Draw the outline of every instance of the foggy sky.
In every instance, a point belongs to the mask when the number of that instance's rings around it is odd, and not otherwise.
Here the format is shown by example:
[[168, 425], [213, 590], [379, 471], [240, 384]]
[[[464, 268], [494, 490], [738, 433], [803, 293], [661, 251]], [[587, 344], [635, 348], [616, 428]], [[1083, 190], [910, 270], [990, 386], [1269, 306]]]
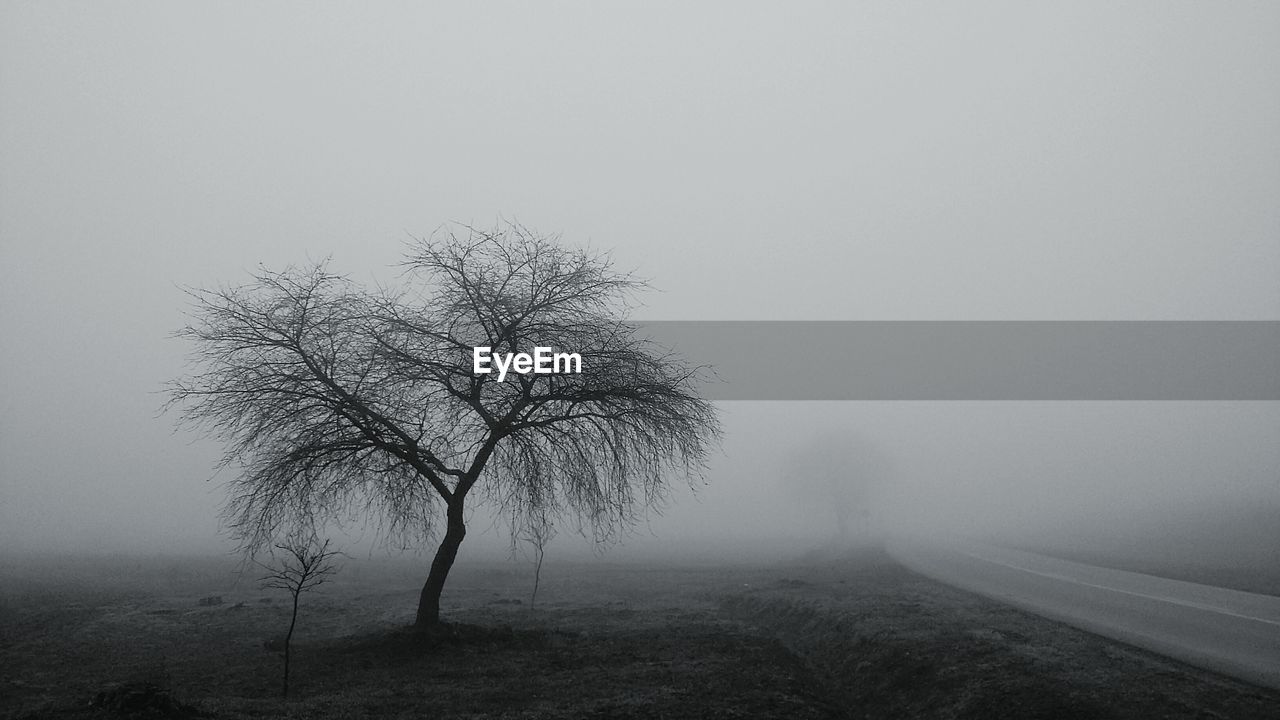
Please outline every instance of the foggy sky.
[[[0, 6], [0, 546], [84, 551], [226, 549], [213, 514], [223, 495], [209, 476], [219, 449], [159, 415], [163, 382], [180, 374], [187, 347], [167, 335], [184, 324], [182, 287], [243, 281], [259, 263], [275, 268], [324, 256], [360, 281], [392, 281], [403, 242], [453, 220], [487, 226], [500, 216], [612, 252], [618, 265], [653, 280], [643, 319], [1132, 319], [1280, 319], [1280, 6], [1273, 3], [964, 3], [485, 4], [481, 7], [282, 3], [258, 4], [8, 2]], [[783, 537], [804, 527], [808, 511], [779, 492], [778, 465], [813, 429], [839, 424], [891, 458], [905, 505], [919, 516], [965, 524], [1097, 523], [1116, 515], [1280, 495], [1280, 412], [1274, 403], [845, 403], [723, 404], [729, 434], [697, 500], [681, 497], [648, 530], [665, 537], [737, 536], [745, 517]]]

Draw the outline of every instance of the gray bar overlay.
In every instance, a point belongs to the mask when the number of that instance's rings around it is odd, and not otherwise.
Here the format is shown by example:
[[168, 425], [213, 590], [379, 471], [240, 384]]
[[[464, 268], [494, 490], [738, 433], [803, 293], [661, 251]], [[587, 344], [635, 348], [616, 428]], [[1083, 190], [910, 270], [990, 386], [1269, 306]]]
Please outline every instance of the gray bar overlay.
[[1280, 321], [654, 321], [637, 323], [640, 333], [692, 363], [711, 367], [701, 393], [709, 400], [1108, 401], [1280, 401]]

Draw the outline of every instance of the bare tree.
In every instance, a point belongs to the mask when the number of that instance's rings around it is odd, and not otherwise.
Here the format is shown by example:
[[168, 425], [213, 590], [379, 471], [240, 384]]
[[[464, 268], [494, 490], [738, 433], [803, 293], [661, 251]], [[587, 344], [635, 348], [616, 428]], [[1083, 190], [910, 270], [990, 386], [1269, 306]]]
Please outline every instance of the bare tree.
[[[530, 548], [534, 565], [534, 581], [531, 595], [530, 608], [535, 605], [540, 582], [541, 571], [544, 563], [546, 547], [557, 533], [553, 520], [544, 513], [539, 512], [537, 516], [527, 523], [526, 529], [522, 533], [521, 538]], [[516, 537], [514, 530], [512, 537]]]
[[294, 536], [285, 542], [274, 546], [280, 553], [270, 564], [256, 563], [269, 573], [260, 579], [264, 588], [285, 590], [290, 593], [292, 601], [291, 621], [283, 642], [283, 654], [284, 658], [282, 696], [288, 696], [291, 649], [291, 641], [296, 625], [301, 594], [311, 590], [324, 583], [338, 568], [330, 561], [341, 552], [329, 550], [329, 539], [318, 545], [315, 539], [304, 539], [300, 536]]
[[[702, 372], [639, 335], [625, 320], [631, 298], [645, 283], [613, 270], [607, 256], [567, 247], [515, 224], [488, 230], [445, 231], [410, 245], [406, 263], [409, 290], [366, 292], [321, 265], [260, 273], [249, 286], [192, 291], [194, 323], [177, 333], [194, 344], [193, 368], [171, 386], [171, 402], [184, 406], [183, 419], [204, 428], [227, 445], [222, 464], [241, 470], [230, 484], [225, 516], [247, 550], [264, 546], [288, 523], [318, 524], [364, 516], [376, 518], [387, 539], [407, 545], [435, 537], [442, 509], [444, 530], [420, 596], [415, 625], [423, 629], [439, 622], [440, 595], [466, 532], [464, 508], [473, 491], [501, 512], [568, 514], [599, 542], [612, 538], [665, 496], [670, 470], [695, 475], [720, 432], [714, 407], [695, 393]], [[579, 354], [581, 374], [475, 374], [473, 349], [488, 346], [495, 352], [532, 353], [538, 345]]]
[[871, 536], [884, 489], [892, 471], [888, 460], [879, 448], [852, 432], [839, 433], [829, 432], [809, 439], [803, 446], [792, 449], [786, 459], [781, 477], [786, 484], [788, 495], [806, 507], [832, 513], [838, 540], [842, 544], [856, 538], [864, 541]]

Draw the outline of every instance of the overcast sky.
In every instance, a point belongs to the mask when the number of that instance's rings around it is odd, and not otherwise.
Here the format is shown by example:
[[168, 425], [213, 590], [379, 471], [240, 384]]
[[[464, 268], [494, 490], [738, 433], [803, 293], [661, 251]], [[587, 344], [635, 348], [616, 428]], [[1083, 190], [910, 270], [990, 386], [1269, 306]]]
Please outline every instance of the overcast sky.
[[[0, 3], [0, 545], [98, 550], [215, 547], [217, 484], [207, 483], [217, 446], [173, 430], [173, 417], [158, 416], [163, 382], [181, 373], [186, 346], [166, 336], [184, 323], [182, 286], [237, 282], [261, 262], [272, 268], [325, 256], [360, 280], [387, 279], [405, 241], [451, 221], [491, 224], [499, 215], [612, 252], [619, 266], [653, 279], [645, 319], [1280, 319], [1280, 3], [997, 3], [336, 3], [18, 2]], [[775, 501], [759, 440], [779, 436], [779, 416], [800, 429], [840, 414], [921, 480], [939, 467], [972, 467], [952, 484], [1015, 498], [1044, 483], [1095, 488], [1070, 497], [1082, 503], [1144, 465], [1199, 498], [1225, 481], [1265, 493], [1277, 483], [1277, 404], [1209, 405], [1055, 407], [866, 405], [833, 407], [727, 405], [730, 435], [713, 487], [669, 516], [687, 527], [736, 507], [766, 515]], [[953, 462], [1011, 442], [1028, 448], [1015, 464]], [[1122, 447], [1098, 434], [1102, 419], [1138, 439]], [[1090, 457], [1083, 480], [1062, 462], [1073, 453]]]

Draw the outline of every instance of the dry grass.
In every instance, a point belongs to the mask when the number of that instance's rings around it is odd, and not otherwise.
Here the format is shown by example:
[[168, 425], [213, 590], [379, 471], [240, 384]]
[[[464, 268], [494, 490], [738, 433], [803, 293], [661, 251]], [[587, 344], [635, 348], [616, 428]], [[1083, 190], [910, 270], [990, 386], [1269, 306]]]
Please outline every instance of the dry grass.
[[724, 599], [724, 613], [779, 638], [805, 658], [828, 689], [831, 699], [849, 710], [849, 717], [886, 718], [1234, 718], [1247, 719], [1280, 718], [1280, 693], [1227, 678], [1026, 613], [910, 573], [879, 552], [867, 552], [855, 559], [816, 563], [793, 570], [774, 584]]
[[[719, 620], [714, 605], [684, 591], [690, 578], [705, 591], [705, 574], [618, 568], [570, 569], [548, 573], [536, 608], [527, 607], [527, 569], [522, 566], [460, 567], [447, 595], [450, 630], [425, 640], [405, 629], [412, 616], [415, 580], [401, 567], [368, 567], [333, 584], [329, 591], [304, 597], [288, 701], [278, 697], [281, 659], [263, 646], [288, 624], [286, 603], [245, 583], [233, 588], [217, 564], [197, 563], [187, 569], [191, 585], [179, 594], [131, 593], [100, 567], [78, 584], [60, 572], [44, 583], [27, 574], [25, 591], [8, 593], [3, 621], [4, 717], [110, 716], [88, 705], [102, 690], [124, 683], [159, 685], [207, 718], [294, 717], [643, 718], [832, 717], [803, 663], [774, 639], [742, 632], [736, 624]], [[222, 604], [201, 606], [200, 598], [221, 594]]]
[[[8, 563], [0, 580], [0, 717], [111, 717], [109, 709], [88, 707], [97, 693], [127, 682], [149, 681], [208, 718], [293, 717], [641, 718], [1010, 717], [1277, 717], [1280, 695], [1221, 678], [1031, 616], [912, 575], [873, 552], [852, 558], [787, 567], [713, 567], [691, 568], [549, 564], [536, 607], [528, 607], [529, 569], [521, 564], [459, 567], [444, 598], [453, 629], [426, 642], [403, 630], [411, 618], [421, 568], [403, 564], [351, 563], [326, 591], [303, 598], [289, 700], [278, 698], [280, 656], [263, 648], [287, 623], [285, 603], [245, 580], [235, 585], [230, 563], [188, 560]], [[198, 605], [208, 595], [222, 595], [221, 605]]]

